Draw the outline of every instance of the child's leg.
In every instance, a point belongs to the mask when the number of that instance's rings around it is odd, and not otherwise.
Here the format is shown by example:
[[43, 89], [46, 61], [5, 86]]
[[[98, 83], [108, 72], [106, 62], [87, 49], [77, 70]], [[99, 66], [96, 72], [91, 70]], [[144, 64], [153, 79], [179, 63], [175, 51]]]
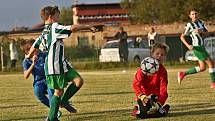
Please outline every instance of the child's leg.
[[206, 69], [204, 61], [200, 61], [199, 59], [198, 63], [199, 61], [199, 67], [195, 67], [188, 70], [184, 72], [178, 72], [178, 78], [177, 76], [178, 80], [179, 85], [180, 84], [182, 80], [183, 80], [186, 75], [188, 75], [198, 73], [204, 71]]
[[49, 100], [46, 96], [45, 94], [46, 88], [46, 86], [43, 81], [38, 81], [40, 82], [36, 82], [34, 86], [34, 93], [38, 100], [39, 98], [40, 102], [41, 102], [48, 107], [49, 107]]
[[65, 79], [69, 82], [69, 81], [73, 83], [69, 85], [64, 94], [62, 97], [62, 104], [64, 103], [68, 103], [68, 101], [82, 86], [84, 81], [83, 80], [80, 75], [75, 69], [71, 68], [70, 67], [68, 71], [65, 75]]
[[59, 108], [59, 107], [61, 100], [61, 96], [63, 95], [64, 89], [67, 83], [64, 78], [64, 74], [54, 74], [52, 75], [47, 75], [46, 77], [47, 83], [49, 88], [55, 89], [54, 92], [54, 94], [51, 99], [50, 107], [48, 116], [48, 120], [53, 121], [57, 119], [58, 115], [57, 115]]
[[48, 118], [50, 121], [54, 121], [57, 117], [57, 115], [59, 108], [60, 103], [62, 94], [63, 94], [63, 89], [55, 89], [54, 95], [53, 96], [51, 100], [50, 109]]
[[206, 62], [209, 68], [209, 72], [211, 80], [210, 79], [211, 83], [211, 88], [215, 88], [215, 73], [214, 62], [209, 58], [204, 62]]
[[62, 103], [67, 103], [70, 98], [82, 87], [83, 83], [83, 79], [80, 77], [75, 78], [72, 82], [73, 82], [73, 83], [69, 85], [69, 86], [66, 90], [63, 96], [62, 97]]
[[199, 59], [198, 64], [199, 62], [199, 67], [195, 67], [190, 69], [186, 71], [185, 70], [185, 75], [195, 74], [196, 73], [201, 72], [206, 70], [205, 62], [204, 61], [200, 61]]
[[151, 107], [149, 100], [145, 107], [142, 102], [142, 101], [138, 99], [137, 101], [138, 105], [138, 111], [139, 111], [136, 115], [137, 118], [141, 118], [141, 119], [149, 117], [148, 116], [147, 112]]

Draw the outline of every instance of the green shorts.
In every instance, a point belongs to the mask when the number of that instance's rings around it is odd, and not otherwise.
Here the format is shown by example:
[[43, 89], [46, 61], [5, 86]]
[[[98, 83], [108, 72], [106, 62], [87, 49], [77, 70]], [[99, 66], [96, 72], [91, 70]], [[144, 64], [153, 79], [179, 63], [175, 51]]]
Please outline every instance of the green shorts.
[[204, 46], [193, 46], [194, 50], [193, 52], [194, 54], [198, 59], [199, 60], [203, 61], [207, 59], [208, 57], [209, 59], [209, 55]]
[[46, 75], [46, 77], [47, 83], [49, 88], [54, 89], [63, 89], [67, 86], [69, 81], [73, 80], [74, 78], [81, 77], [79, 73], [74, 69], [73, 68], [69, 68], [68, 70], [69, 71], [64, 74], [58, 74]]

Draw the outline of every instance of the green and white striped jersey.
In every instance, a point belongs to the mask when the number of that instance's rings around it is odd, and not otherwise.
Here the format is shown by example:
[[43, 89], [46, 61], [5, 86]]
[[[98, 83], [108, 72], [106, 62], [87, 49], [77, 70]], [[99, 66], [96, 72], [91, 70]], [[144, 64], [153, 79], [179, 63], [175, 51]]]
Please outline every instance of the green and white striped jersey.
[[191, 22], [187, 23], [186, 28], [185, 26], [185, 30], [183, 34], [191, 37], [192, 39], [192, 45], [195, 46], [203, 46], [204, 44], [203, 38], [202, 37], [199, 33], [195, 32], [195, 29], [200, 29], [205, 32], [207, 32], [207, 29], [204, 24], [201, 20], [199, 20], [195, 22]]
[[64, 53], [64, 44], [63, 39], [69, 37], [71, 33], [70, 28], [71, 30], [71, 26], [65, 26], [61, 25], [58, 23], [51, 23], [53, 24], [49, 24], [45, 25], [45, 27], [42, 33], [42, 35], [37, 38], [33, 45], [34, 48], [40, 48], [38, 47], [42, 44], [46, 50], [47, 51], [47, 55], [45, 61], [45, 73], [46, 75], [57, 74], [63, 74], [68, 71], [68, 68], [71, 67], [66, 59], [65, 60]]

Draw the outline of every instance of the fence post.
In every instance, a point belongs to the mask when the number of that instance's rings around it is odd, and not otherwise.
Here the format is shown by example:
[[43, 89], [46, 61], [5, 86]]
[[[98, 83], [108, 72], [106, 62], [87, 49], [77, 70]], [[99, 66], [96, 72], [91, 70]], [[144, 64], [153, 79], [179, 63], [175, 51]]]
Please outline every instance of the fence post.
[[0, 44], [1, 48], [0, 46], [1, 52], [1, 65], [2, 71], [5, 71], [5, 67], [4, 64], [5, 66], [4, 61], [4, 53], [3, 46], [3, 42], [2, 39]]

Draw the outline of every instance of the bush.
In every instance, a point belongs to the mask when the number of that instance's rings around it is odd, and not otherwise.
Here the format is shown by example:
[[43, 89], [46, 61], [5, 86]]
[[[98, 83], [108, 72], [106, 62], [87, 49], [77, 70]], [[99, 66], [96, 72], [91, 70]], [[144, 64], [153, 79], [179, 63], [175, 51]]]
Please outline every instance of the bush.
[[97, 56], [97, 50], [93, 48], [91, 48], [87, 46], [83, 47], [78, 47], [74, 48], [70, 47], [65, 47], [65, 58], [69, 60], [83, 59], [90, 58], [95, 58], [93, 59], [97, 58], [98, 54]]

